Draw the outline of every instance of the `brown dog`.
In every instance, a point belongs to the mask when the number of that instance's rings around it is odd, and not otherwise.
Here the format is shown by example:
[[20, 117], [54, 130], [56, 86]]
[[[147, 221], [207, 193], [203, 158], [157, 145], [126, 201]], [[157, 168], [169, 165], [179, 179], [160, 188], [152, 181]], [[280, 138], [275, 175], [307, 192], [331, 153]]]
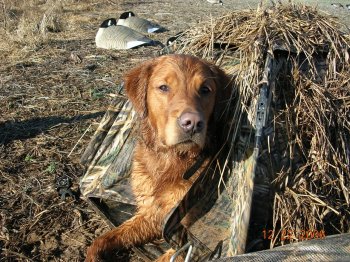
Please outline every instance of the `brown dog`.
[[[129, 72], [125, 77], [125, 86], [127, 94], [140, 118], [140, 136], [135, 149], [131, 179], [133, 191], [138, 205], [138, 210], [135, 216], [118, 227], [97, 238], [88, 249], [86, 261], [97, 261], [107, 257], [112, 251], [126, 249], [136, 245], [141, 245], [161, 237], [163, 221], [167, 214], [184, 196], [200, 172], [201, 168], [189, 180], [183, 179], [183, 174], [196, 162], [196, 158], [204, 151], [214, 152], [210, 149], [215, 148], [216, 120], [219, 116], [219, 109], [222, 105], [229, 81], [225, 73], [215, 66], [192, 56], [184, 55], [168, 55], [147, 61]], [[165, 256], [160, 257], [159, 261], [168, 260], [172, 252], [168, 252]]]

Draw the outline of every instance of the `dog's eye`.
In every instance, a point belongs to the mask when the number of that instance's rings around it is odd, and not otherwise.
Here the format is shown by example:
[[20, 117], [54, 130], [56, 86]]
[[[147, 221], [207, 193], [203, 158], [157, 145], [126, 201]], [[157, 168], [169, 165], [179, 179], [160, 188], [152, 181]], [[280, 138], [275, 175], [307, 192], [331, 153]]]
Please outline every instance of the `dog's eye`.
[[213, 91], [207, 86], [202, 86], [201, 88], [200, 86], [199, 93], [201, 95], [205, 95], [210, 93], [211, 92]]
[[160, 87], [159, 85], [159, 89], [164, 92], [168, 92], [169, 90], [169, 86], [165, 85], [161, 85]]

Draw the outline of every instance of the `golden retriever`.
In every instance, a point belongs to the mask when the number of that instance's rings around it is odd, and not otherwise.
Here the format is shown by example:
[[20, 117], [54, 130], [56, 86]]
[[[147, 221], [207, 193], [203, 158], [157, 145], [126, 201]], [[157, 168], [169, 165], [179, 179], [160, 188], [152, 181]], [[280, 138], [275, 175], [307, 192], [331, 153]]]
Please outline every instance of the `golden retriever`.
[[[215, 131], [223, 100], [227, 98], [226, 92], [229, 80], [225, 73], [217, 67], [195, 57], [187, 55], [166, 55], [147, 61], [128, 72], [124, 80], [127, 94], [140, 118], [139, 137], [134, 153], [131, 180], [132, 187], [137, 203], [137, 212], [133, 217], [114, 229], [97, 238], [88, 249], [86, 261], [99, 261], [111, 257], [112, 251], [128, 249], [136, 245], [141, 245], [162, 237], [162, 227], [166, 216], [177, 203], [182, 199], [204, 167], [200, 168], [190, 179], [183, 179], [184, 173], [195, 163], [198, 156], [204, 152], [213, 152], [211, 149], [217, 146], [215, 140], [218, 133]], [[156, 261], [168, 261], [174, 251], [169, 251]]]

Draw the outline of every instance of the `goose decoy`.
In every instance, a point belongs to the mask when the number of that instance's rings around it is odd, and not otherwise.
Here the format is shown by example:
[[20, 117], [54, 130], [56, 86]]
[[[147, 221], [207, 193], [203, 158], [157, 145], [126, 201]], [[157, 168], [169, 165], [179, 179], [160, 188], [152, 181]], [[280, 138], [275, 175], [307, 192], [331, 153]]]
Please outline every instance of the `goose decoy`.
[[161, 51], [161, 55], [174, 53], [175, 50], [181, 47], [182, 44], [180, 42], [178, 46], [177, 42], [178, 38], [182, 36], [183, 34], [183, 32], [180, 32], [175, 35], [167, 39], [166, 44], [162, 50]]
[[331, 3], [331, 7], [332, 6], [336, 8], [344, 8], [344, 6], [340, 3]]
[[166, 42], [166, 46], [171, 46], [175, 44], [179, 37], [181, 37], [184, 33], [185, 32], [180, 32], [175, 35], [168, 38]]
[[223, 5], [223, 4], [222, 0], [208, 0], [206, 1], [212, 4], [218, 4]]
[[170, 46], [174, 45], [178, 37], [174, 36], [173, 36], [169, 38], [168, 38], [166, 42], [166, 46]]
[[117, 25], [116, 19], [111, 18], [104, 21], [101, 25], [96, 35], [95, 40], [97, 48], [112, 49], [128, 49], [143, 45], [154, 45], [154, 41], [134, 30], [125, 26]]
[[157, 24], [136, 16], [133, 12], [129, 11], [130, 12], [125, 12], [121, 14], [117, 23], [117, 25], [120, 25], [128, 27], [133, 29], [141, 33], [151, 33], [163, 31], [166, 29]]
[[350, 9], [350, 4], [346, 4], [346, 7], [349, 11]]

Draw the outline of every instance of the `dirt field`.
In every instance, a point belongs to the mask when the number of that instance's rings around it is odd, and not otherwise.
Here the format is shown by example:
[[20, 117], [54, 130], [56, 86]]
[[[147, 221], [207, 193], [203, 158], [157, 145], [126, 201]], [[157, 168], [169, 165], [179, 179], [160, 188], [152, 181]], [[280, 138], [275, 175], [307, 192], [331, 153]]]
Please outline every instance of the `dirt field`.
[[[96, 49], [93, 41], [100, 23], [106, 18], [117, 17], [121, 12], [131, 10], [143, 17], [151, 19], [166, 27], [169, 31], [151, 37], [164, 43], [168, 37], [189, 27], [233, 9], [256, 8], [258, 1], [248, 0], [244, 1], [224, 0], [224, 6], [212, 6], [204, 0], [182, 0], [174, 1], [146, 0], [142, 1], [94, 0], [81, 1], [77, 0], [48, 1], [42, 0], [17, 1], [3, 0], [0, 4], [0, 57], [2, 62], [0, 66], [0, 235], [0, 261], [82, 261], [87, 247], [95, 237], [109, 228], [82, 200], [69, 198], [61, 200], [55, 187], [55, 180], [69, 175], [73, 183], [73, 190], [78, 194], [78, 183], [85, 170], [79, 163], [79, 159], [111, 99], [110, 94], [114, 93], [122, 75], [125, 71], [141, 61], [159, 55], [160, 47], [142, 47], [138, 49], [126, 51], [113, 51]], [[344, 23], [350, 25], [348, 17], [350, 12], [345, 8], [335, 8], [330, 5], [331, 1], [306, 1], [312, 4], [319, 3], [319, 7], [341, 18]], [[348, 1], [338, 1], [345, 6]]]

